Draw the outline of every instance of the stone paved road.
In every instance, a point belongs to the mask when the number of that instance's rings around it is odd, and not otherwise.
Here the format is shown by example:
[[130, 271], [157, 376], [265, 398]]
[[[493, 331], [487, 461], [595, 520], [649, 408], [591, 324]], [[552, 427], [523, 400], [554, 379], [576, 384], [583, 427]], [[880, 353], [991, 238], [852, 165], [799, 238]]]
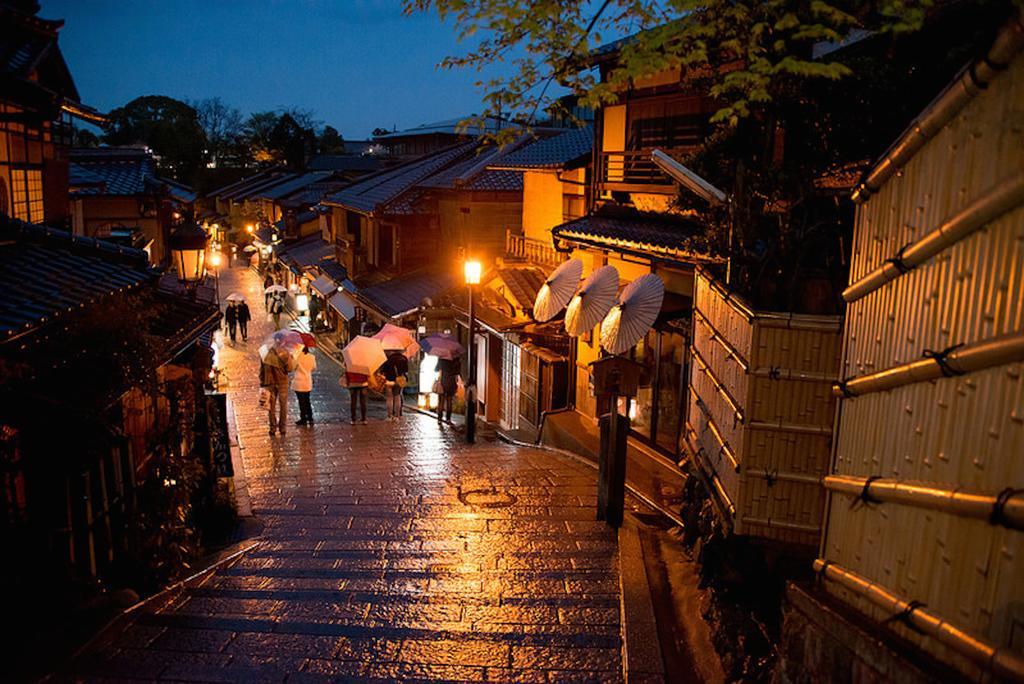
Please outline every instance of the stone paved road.
[[75, 678], [103, 681], [146, 680], [203, 681], [506, 681], [557, 682], [621, 680], [618, 577], [615, 536], [595, 520], [595, 471], [553, 454], [493, 442], [469, 447], [429, 417], [411, 413], [397, 425], [382, 421], [383, 403], [373, 402], [369, 426], [349, 426], [346, 395], [337, 385], [338, 367], [322, 355], [314, 395], [315, 428], [290, 427], [286, 436], [270, 438], [257, 403], [256, 347], [269, 329], [263, 319], [259, 280], [253, 272], [236, 268], [222, 275], [221, 292], [248, 292], [255, 317], [249, 342], [221, 352], [236, 410], [254, 512], [266, 525], [258, 546], [160, 610], [142, 613], [114, 640], [76, 662]]

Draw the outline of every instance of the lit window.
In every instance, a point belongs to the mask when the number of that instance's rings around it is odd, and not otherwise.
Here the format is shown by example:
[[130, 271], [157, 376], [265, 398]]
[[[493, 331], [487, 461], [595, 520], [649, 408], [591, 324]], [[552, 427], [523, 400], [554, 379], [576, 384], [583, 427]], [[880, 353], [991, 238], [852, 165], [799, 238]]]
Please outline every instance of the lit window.
[[29, 222], [43, 222], [43, 195], [42, 174], [41, 170], [31, 170], [13, 169], [12, 173], [12, 207], [14, 217]]

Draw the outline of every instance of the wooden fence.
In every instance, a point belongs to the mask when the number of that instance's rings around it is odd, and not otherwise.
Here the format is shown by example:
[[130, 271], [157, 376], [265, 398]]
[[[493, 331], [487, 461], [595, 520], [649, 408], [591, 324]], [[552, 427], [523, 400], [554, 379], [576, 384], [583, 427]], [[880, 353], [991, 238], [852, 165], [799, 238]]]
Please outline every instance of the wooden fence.
[[688, 447], [711, 483], [723, 517], [734, 533], [807, 547], [819, 543], [824, 499], [820, 478], [828, 472], [835, 407], [831, 389], [839, 367], [841, 318], [757, 312], [714, 280], [706, 270], [697, 269], [689, 405], [686, 433]]

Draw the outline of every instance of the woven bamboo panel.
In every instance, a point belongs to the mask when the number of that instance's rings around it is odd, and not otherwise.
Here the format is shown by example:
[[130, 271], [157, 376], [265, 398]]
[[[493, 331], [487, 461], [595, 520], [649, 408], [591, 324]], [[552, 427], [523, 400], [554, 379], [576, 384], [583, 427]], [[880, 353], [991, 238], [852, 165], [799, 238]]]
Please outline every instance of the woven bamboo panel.
[[[864, 477], [877, 475], [995, 493], [1008, 486], [1024, 488], [1024, 366], [1009, 364], [966, 375], [910, 385], [842, 401], [834, 468], [836, 473]], [[909, 599], [925, 602], [930, 610], [995, 645], [1024, 649], [1024, 534], [978, 520], [897, 504], [851, 506], [851, 497], [834, 495], [830, 502], [823, 556]], [[1018, 207], [952, 246], [928, 262], [849, 305], [843, 376], [875, 372], [921, 358], [922, 353], [1024, 329], [1024, 207]], [[904, 244], [919, 239], [1004, 178], [1024, 168], [1024, 59], [1018, 57], [1005, 73], [919, 151], [904, 169], [858, 210], [851, 274], [851, 283], [892, 257]], [[980, 680], [981, 670], [899, 624], [894, 628], [933, 654]], [[865, 601], [827, 583], [828, 588], [876, 619], [888, 618]]]
[[[835, 406], [829, 383], [837, 377], [840, 351], [840, 319], [833, 317], [789, 316], [756, 311], [730, 295], [703, 271], [697, 277], [690, 410], [690, 423], [697, 435], [698, 461], [705, 470], [720, 481], [726, 497], [736, 508], [732, 521], [734, 532], [789, 544], [816, 545], [819, 541], [825, 494], [818, 480], [828, 471]], [[723, 453], [723, 441], [735, 457], [735, 465]]]

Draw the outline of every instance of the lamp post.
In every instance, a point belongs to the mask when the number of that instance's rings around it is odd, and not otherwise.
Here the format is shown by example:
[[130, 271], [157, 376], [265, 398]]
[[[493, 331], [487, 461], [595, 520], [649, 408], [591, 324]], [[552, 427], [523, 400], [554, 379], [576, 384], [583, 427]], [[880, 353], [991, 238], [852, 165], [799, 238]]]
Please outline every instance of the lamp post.
[[482, 267], [480, 262], [475, 260], [467, 260], [464, 265], [465, 281], [468, 287], [468, 344], [467, 348], [468, 380], [466, 387], [466, 442], [472, 445], [475, 441], [476, 415], [476, 362], [474, 353], [475, 347], [474, 331], [475, 325], [474, 296], [474, 285], [480, 284]]
[[218, 244], [210, 256], [210, 263], [214, 270], [216, 300], [219, 305], [219, 269], [222, 260], [222, 256]]
[[168, 244], [172, 260], [180, 281], [190, 293], [194, 295], [197, 286], [205, 278], [205, 260], [208, 237], [206, 232], [191, 220], [187, 220], [171, 233]]

